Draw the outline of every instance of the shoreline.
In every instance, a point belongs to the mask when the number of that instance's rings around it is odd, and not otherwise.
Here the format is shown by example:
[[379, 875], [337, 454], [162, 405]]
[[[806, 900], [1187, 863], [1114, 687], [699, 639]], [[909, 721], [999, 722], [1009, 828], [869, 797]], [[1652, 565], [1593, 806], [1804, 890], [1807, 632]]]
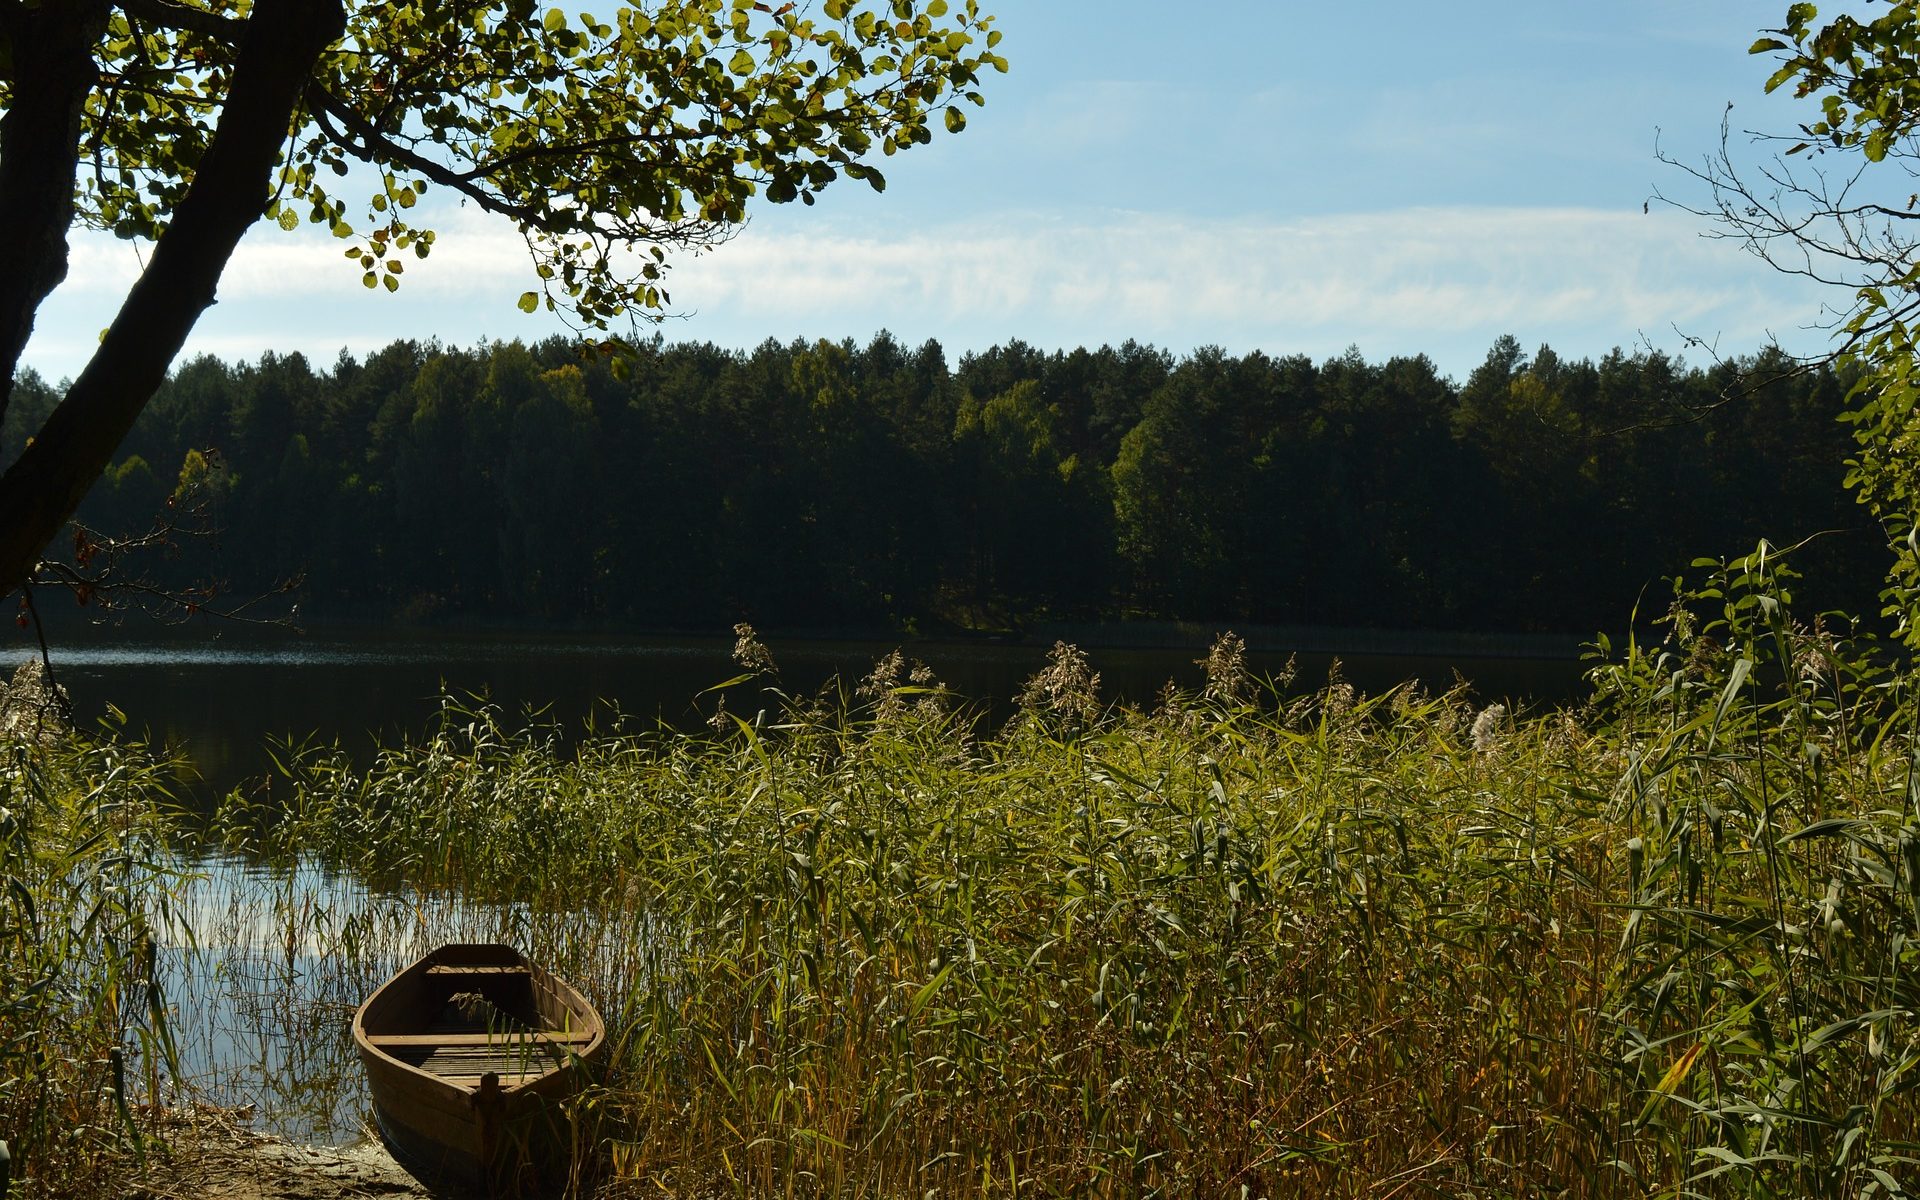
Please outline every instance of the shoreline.
[[[1090, 651], [1206, 651], [1221, 634], [1230, 632], [1243, 639], [1248, 652], [1263, 655], [1311, 655], [1576, 661], [1598, 634], [1494, 632], [1155, 620], [1151, 621], [1047, 622], [1007, 632], [914, 631], [875, 626], [755, 626], [762, 643], [814, 651], [837, 646], [875, 646], [1045, 650], [1062, 641]], [[686, 628], [481, 621], [410, 623], [321, 619], [288, 626], [235, 623], [207, 619], [181, 624], [163, 624], [132, 617], [120, 624], [96, 624], [74, 616], [47, 620], [46, 633], [55, 650], [86, 642], [182, 644], [300, 642], [304, 640], [365, 640], [390, 643], [490, 641], [508, 636], [537, 642], [609, 644], [675, 642], [729, 649], [735, 637], [729, 628]], [[31, 630], [17, 629], [0, 647], [0, 655], [36, 656], [39, 646]]]

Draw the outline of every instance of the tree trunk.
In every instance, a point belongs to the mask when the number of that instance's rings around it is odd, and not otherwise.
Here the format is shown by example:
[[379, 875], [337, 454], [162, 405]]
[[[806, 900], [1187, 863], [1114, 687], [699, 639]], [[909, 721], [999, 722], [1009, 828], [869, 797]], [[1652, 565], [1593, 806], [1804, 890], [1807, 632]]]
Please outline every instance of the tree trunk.
[[19, 358], [30, 335], [37, 307], [65, 277], [68, 263], [67, 235], [75, 216], [74, 196], [84, 103], [99, 77], [93, 51], [104, 31], [109, 9], [104, 0], [66, 0], [11, 8], [2, 16], [14, 70], [8, 107], [0, 120], [0, 232], [0, 347], [0, 420], [4, 417]]
[[77, 508], [158, 386], [200, 314], [213, 303], [218, 279], [241, 237], [265, 209], [272, 173], [319, 54], [344, 31], [345, 15], [341, 0], [260, 0], [253, 6], [216, 133], [170, 223], [95, 354], [33, 441], [0, 479], [0, 596], [28, 581], [42, 552]]

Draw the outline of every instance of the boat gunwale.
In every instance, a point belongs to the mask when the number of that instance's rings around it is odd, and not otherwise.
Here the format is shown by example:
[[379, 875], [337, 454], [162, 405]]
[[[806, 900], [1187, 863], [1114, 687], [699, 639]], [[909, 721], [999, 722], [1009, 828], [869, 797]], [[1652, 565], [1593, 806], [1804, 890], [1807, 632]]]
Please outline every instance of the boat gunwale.
[[[551, 1080], [563, 1079], [588, 1065], [606, 1044], [606, 1024], [592, 1004], [573, 986], [534, 963], [512, 947], [496, 943], [459, 944], [459, 948], [482, 947], [508, 951], [540, 983], [552, 988], [569, 1010], [590, 1020], [592, 1039], [583, 1044], [542, 1039], [565, 1055], [563, 1060], [544, 1071], [513, 1084], [501, 1082], [498, 1089], [503, 1100], [540, 1093]], [[412, 976], [429, 974], [436, 965], [443, 968], [438, 974], [460, 974], [459, 967], [436, 962], [436, 956], [455, 946], [444, 946], [431, 951], [382, 983], [356, 1010], [351, 1027], [354, 1044], [362, 1053], [377, 1056], [382, 1065], [397, 1068], [411, 1076], [430, 1081], [449, 1094], [475, 1100], [479, 1094], [478, 1086], [452, 1082], [449, 1078], [407, 1062], [371, 1040], [382, 1035], [367, 1033], [364, 1018], [390, 990]], [[483, 969], [475, 974], [492, 973]]]

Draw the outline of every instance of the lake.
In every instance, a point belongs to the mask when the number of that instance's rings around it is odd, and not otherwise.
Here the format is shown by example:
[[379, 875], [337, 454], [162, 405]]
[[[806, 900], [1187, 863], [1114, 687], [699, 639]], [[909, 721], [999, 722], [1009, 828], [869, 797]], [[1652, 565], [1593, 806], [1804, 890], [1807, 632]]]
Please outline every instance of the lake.
[[[625, 728], [696, 727], [714, 710], [714, 696], [701, 694], [736, 675], [731, 638], [465, 632], [379, 628], [292, 630], [207, 623], [176, 627], [67, 627], [50, 638], [54, 669], [84, 726], [123, 712], [128, 733], [177, 748], [191, 764], [188, 791], [221, 792], [270, 769], [268, 740], [288, 737], [338, 743], [355, 754], [428, 728], [443, 693], [484, 696], [510, 712], [538, 710], [567, 736], [624, 721]], [[1482, 700], [1524, 704], [1557, 704], [1585, 694], [1574, 639], [1479, 639], [1461, 636], [1303, 631], [1251, 637], [1250, 666], [1259, 676], [1277, 674], [1297, 652], [1296, 691], [1321, 686], [1336, 656], [1344, 676], [1366, 691], [1383, 690], [1411, 678], [1439, 691], [1464, 676]], [[850, 691], [895, 646], [923, 661], [988, 724], [1005, 721], [1023, 682], [1044, 664], [1050, 635], [1015, 643], [982, 641], [768, 640], [788, 692], [809, 694], [837, 679]], [[1107, 698], [1148, 706], [1168, 680], [1197, 688], [1205, 634], [1197, 646], [1103, 648], [1085, 641]], [[16, 629], [0, 645], [0, 666], [9, 672], [38, 650], [29, 632]], [[728, 707], [740, 713], [752, 700], [735, 695]]]

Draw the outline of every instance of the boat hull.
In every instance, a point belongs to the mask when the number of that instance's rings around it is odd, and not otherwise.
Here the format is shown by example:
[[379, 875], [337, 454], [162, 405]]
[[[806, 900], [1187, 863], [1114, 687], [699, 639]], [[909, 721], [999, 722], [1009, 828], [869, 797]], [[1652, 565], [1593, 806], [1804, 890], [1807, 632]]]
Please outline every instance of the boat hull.
[[424, 1179], [493, 1191], [532, 1190], [564, 1179], [574, 1155], [565, 1102], [589, 1083], [607, 1049], [602, 1019], [577, 991], [506, 946], [478, 944], [443, 946], [383, 984], [356, 1013], [352, 1033], [366, 1073], [378, 1129], [399, 1162]]

